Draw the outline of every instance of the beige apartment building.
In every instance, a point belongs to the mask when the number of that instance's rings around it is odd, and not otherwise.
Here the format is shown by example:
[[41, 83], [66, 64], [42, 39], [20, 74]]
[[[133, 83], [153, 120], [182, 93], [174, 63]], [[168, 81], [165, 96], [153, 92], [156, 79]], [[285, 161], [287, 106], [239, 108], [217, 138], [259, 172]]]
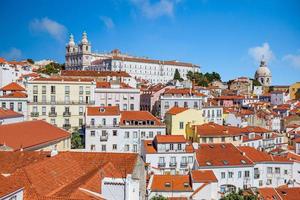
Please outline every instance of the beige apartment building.
[[94, 97], [94, 91], [96, 84], [93, 79], [83, 78], [72, 78], [52, 77], [47, 78], [38, 78], [28, 82], [28, 119], [31, 120], [41, 119], [46, 121], [57, 126], [68, 130], [76, 128], [80, 128], [84, 123], [84, 114], [86, 106], [90, 106], [95, 104]]

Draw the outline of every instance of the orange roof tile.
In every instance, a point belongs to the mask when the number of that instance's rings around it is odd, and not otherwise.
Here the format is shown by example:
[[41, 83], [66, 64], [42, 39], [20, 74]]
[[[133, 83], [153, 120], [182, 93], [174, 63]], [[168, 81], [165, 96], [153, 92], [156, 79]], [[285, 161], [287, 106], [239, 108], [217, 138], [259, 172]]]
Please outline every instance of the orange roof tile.
[[45, 77], [37, 78], [33, 79], [33, 81], [47, 81], [45, 82], [49, 81], [52, 82], [50, 81], [67, 82], [90, 82], [94, 81], [94, 79], [88, 78], [71, 78], [67, 77], [53, 76], [54, 77], [43, 78]]
[[177, 95], [175, 94], [184, 95], [199, 96], [205, 96], [205, 95], [194, 90], [192, 90], [188, 88], [169, 88], [171, 89], [166, 89], [164, 93], [165, 94], [170, 94], [175, 95], [173, 94]]
[[15, 192], [16, 191], [22, 188], [23, 187], [19, 184], [14, 184], [16, 183], [12, 181], [10, 177], [5, 177], [0, 174], [0, 198]]
[[70, 70], [62, 70], [61, 72], [61, 76], [65, 76], [84, 77], [105, 77], [109, 76], [122, 77], [131, 77], [127, 72], [123, 71], [93, 71], [85, 70], [87, 71]]
[[242, 128], [242, 132], [245, 133], [269, 133], [273, 131], [266, 129], [262, 127], [256, 126], [249, 126]]
[[107, 116], [116, 115], [120, 115], [120, 111], [118, 106], [97, 106], [95, 107], [87, 107], [87, 115], [90, 116]]
[[211, 122], [200, 125], [196, 125], [192, 126], [194, 127], [197, 134], [201, 136], [213, 136], [217, 137], [226, 136], [237, 136], [242, 135], [242, 129], [238, 127], [230, 126], [225, 126], [221, 125]]
[[0, 89], [2, 91], [25, 91], [25, 89], [21, 86], [15, 82], [11, 82], [13, 83], [9, 83], [8, 85], [4, 86]]
[[[111, 86], [113, 85], [109, 82], [97, 82], [96, 85], [97, 88], [112, 88]], [[123, 89], [128, 89], [133, 88], [128, 85], [128, 84], [121, 82], [120, 84], [120, 88]]]
[[11, 118], [22, 117], [23, 115], [14, 111], [8, 109], [4, 109], [0, 107], [0, 119], [6, 119]]
[[4, 58], [0, 57], [0, 63], [5, 63], [6, 61]]
[[168, 110], [166, 114], [175, 115], [183, 112], [189, 109], [190, 108], [179, 107], [176, 106], [172, 107], [172, 108]]
[[1, 96], [0, 97], [1, 98], [27, 98], [27, 94], [26, 94], [22, 92], [16, 91], [17, 92], [12, 92], [8, 94]]
[[147, 111], [121, 111], [121, 120], [120, 124], [124, 125], [126, 122], [127, 121], [152, 121], [155, 123], [152, 125], [163, 125], [162, 122], [149, 112]]
[[218, 181], [213, 171], [211, 170], [192, 170], [191, 174], [192, 182], [203, 183], [217, 182]]
[[186, 140], [183, 135], [156, 135], [154, 139], [157, 143], [186, 143]]
[[22, 147], [25, 151], [27, 149], [34, 148], [33, 149], [39, 146], [49, 144], [55, 141], [58, 141], [70, 137], [70, 133], [54, 126], [44, 121], [37, 120], [35, 121], [31, 121], [21, 122], [3, 125], [0, 126], [0, 143], [7, 146], [12, 148], [15, 150], [20, 150]]
[[298, 200], [300, 195], [300, 188], [298, 187], [279, 187], [277, 188], [259, 188], [258, 191], [263, 200], [272, 200], [276, 199], [285, 200]]
[[191, 186], [190, 181], [189, 175], [153, 175], [153, 178], [151, 186], [151, 191], [156, 192], [172, 192], [170, 191], [177, 192], [189, 192], [193, 191]]
[[229, 143], [225, 143], [221, 144], [199, 144], [199, 149], [196, 150], [196, 158], [198, 163], [200, 167], [203, 166], [207, 167], [208, 166], [240, 166], [253, 165], [253, 163], [251, 160], [244, 156], [242, 154], [233, 144]]

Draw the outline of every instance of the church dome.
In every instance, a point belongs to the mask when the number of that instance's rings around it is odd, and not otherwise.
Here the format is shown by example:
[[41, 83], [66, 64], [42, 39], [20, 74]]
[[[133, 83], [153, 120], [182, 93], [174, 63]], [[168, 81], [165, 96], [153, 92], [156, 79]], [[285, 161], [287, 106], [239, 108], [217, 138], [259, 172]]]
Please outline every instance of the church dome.
[[84, 30], [82, 37], [81, 43], [84, 44], [88, 44], [87, 34]]
[[256, 79], [257, 78], [262, 77], [269, 77], [271, 76], [271, 72], [269, 68], [267, 66], [265, 62], [265, 61], [262, 60], [260, 66], [257, 70], [255, 74]]
[[75, 46], [74, 38], [72, 34], [70, 36], [68, 45], [71, 46]]

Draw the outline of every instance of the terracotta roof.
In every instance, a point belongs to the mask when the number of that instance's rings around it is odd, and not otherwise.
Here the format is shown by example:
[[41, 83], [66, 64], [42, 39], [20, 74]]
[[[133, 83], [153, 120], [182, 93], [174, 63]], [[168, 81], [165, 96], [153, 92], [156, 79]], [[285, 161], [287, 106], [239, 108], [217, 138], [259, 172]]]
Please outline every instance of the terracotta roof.
[[111, 58], [114, 60], [119, 60], [131, 62], [136, 62], [151, 63], [155, 64], [172, 65], [188, 67], [198, 67], [200, 66], [190, 63], [181, 62], [175, 61], [166, 61], [150, 59], [146, 58], [128, 57], [124, 57], [116, 55]]
[[[32, 155], [43, 154], [43, 152], [0, 152], [0, 173], [5, 173], [9, 170], [13, 179], [15, 184], [20, 184], [24, 186], [24, 200], [51, 199], [80, 199], [84, 200], [91, 199], [98, 199], [100, 198], [84, 192], [81, 188], [90, 190], [91, 192], [100, 193], [101, 191], [101, 182], [104, 177], [119, 178], [124, 178], [128, 174], [132, 174], [138, 158], [138, 154], [126, 153], [108, 153], [76, 152], [59, 152], [58, 155], [51, 157], [47, 157], [37, 160], [32, 160]], [[12, 169], [7, 168], [4, 172], [2, 169], [2, 165], [7, 165], [7, 161], [11, 165]], [[11, 161], [16, 160], [19, 166], [17, 169]], [[21, 165], [18, 159], [21, 157], [26, 164]]]
[[190, 179], [189, 175], [153, 175], [153, 178], [151, 186], [151, 191], [154, 192], [172, 192], [170, 191], [177, 192], [189, 192], [193, 191], [193, 190], [191, 186]]
[[88, 78], [72, 78], [66, 77], [52, 76], [54, 77], [42, 78], [44, 77], [38, 78], [36, 78], [31, 81], [45, 81], [45, 82], [49, 81], [66, 82], [90, 82], [94, 81], [94, 79]]
[[176, 106], [172, 107], [172, 108], [168, 110], [166, 114], [175, 115], [183, 112], [189, 109], [190, 108], [179, 107]]
[[[154, 146], [154, 141], [150, 140], [144, 140], [143, 143], [146, 154], [153, 154], [157, 153], [157, 150], [155, 144]], [[183, 152], [188, 153], [193, 153], [194, 151], [193, 145], [189, 143], [185, 145], [185, 151]], [[165, 153], [169, 153], [171, 152], [167, 152]], [[172, 151], [171, 153], [173, 153]]]
[[[0, 107], [0, 119], [5, 119], [12, 118], [21, 117], [24, 115], [19, 113], [18, 113], [14, 111], [8, 109], [4, 109]], [[1, 140], [0, 142], [1, 144]]]
[[118, 106], [98, 106], [94, 107], [87, 107], [87, 116], [107, 116], [116, 115], [120, 115], [120, 111]]
[[254, 133], [252, 132], [257, 133], [269, 133], [273, 131], [266, 129], [262, 127], [256, 126], [248, 126], [243, 128], [242, 127], [242, 132], [245, 133]]
[[154, 139], [157, 143], [186, 143], [186, 140], [183, 135], [156, 135]]
[[[111, 86], [113, 85], [109, 82], [97, 82], [96, 85], [97, 88], [112, 88]], [[133, 88], [128, 85], [128, 84], [121, 82], [120, 84], [120, 88], [123, 89], [128, 89]]]
[[13, 83], [9, 83], [8, 85], [4, 86], [0, 89], [2, 91], [25, 91], [25, 89], [21, 86], [15, 82], [11, 82]]
[[10, 194], [22, 188], [22, 186], [18, 184], [14, 184], [16, 183], [12, 181], [10, 177], [5, 177], [0, 174], [0, 198]]
[[246, 135], [243, 135], [243, 142], [247, 142], [251, 141], [262, 140], [263, 138], [261, 135], [257, 134], [255, 134], [253, 138], [250, 138], [249, 135], [250, 134]]
[[279, 200], [281, 199], [277, 192], [274, 188], [259, 188], [258, 191], [261, 198], [262, 196], [263, 200], [273, 200], [277, 199]]
[[127, 72], [123, 71], [91, 71], [87, 70], [83, 71], [73, 70], [62, 70], [61, 72], [61, 76], [65, 76], [84, 77], [105, 77], [109, 76], [110, 77], [114, 76], [119, 77], [131, 77]]
[[234, 96], [223, 96], [217, 97], [214, 99], [221, 100], [240, 100], [246, 98], [242, 96], [238, 96], [236, 95]]
[[259, 188], [258, 190], [260, 195], [263, 199], [264, 200], [272, 200], [276, 199], [281, 200], [298, 200], [300, 195], [300, 187], [280, 187], [276, 188]]
[[121, 120], [120, 124], [124, 125], [125, 123], [126, 125], [126, 121], [152, 121], [155, 123], [152, 125], [163, 125], [162, 122], [149, 112], [147, 111], [121, 111]]
[[242, 129], [238, 127], [232, 126], [225, 126], [221, 125], [211, 122], [200, 125], [193, 125], [194, 128], [196, 133], [201, 136], [213, 136], [217, 137], [226, 136], [237, 136], [242, 135]]
[[198, 163], [200, 167], [203, 166], [203, 167], [216, 166], [240, 166], [253, 165], [253, 163], [251, 160], [244, 156], [242, 154], [233, 144], [229, 143], [225, 143], [221, 144], [199, 144], [199, 149], [196, 150], [196, 158]]
[[191, 174], [192, 182], [195, 183], [195, 182], [198, 183], [205, 183], [216, 182], [218, 181], [213, 171], [211, 170], [192, 170]]
[[1, 98], [27, 98], [27, 94], [26, 94], [22, 92], [16, 91], [17, 92], [12, 92], [8, 94], [1, 96], [0, 97]]
[[291, 162], [291, 161], [284, 157], [278, 156], [273, 156], [268, 154], [268, 153], [260, 151], [252, 147], [246, 146], [238, 146], [240, 147], [236, 147], [242, 152], [244, 152], [245, 156], [249, 158], [249, 159], [255, 163], [262, 162]]
[[0, 144], [8, 146], [15, 150], [19, 150], [22, 148], [25, 150], [30, 148], [34, 148], [43, 145], [49, 144], [52, 142], [61, 140], [70, 137], [70, 133], [54, 126], [44, 121], [38, 120], [32, 121], [21, 122], [3, 125], [0, 126]]
[[4, 58], [0, 57], [0, 63], [5, 63], [6, 61]]

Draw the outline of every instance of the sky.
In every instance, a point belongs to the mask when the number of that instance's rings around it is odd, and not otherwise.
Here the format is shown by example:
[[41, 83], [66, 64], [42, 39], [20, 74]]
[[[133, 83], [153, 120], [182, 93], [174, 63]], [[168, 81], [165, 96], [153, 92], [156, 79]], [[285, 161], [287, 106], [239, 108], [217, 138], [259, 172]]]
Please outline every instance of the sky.
[[53, 59], [59, 62], [64, 63], [65, 48], [70, 32], [74, 35], [76, 43], [81, 40], [82, 32], [86, 31], [94, 52], [107, 52], [117, 48], [122, 52], [138, 56], [145, 56], [156, 59], [185, 61], [200, 65], [202, 73], [215, 71], [219, 73], [224, 81], [242, 76], [253, 77], [263, 55], [272, 73], [273, 78], [272, 85], [285, 85], [300, 81], [300, 0], [294, 0], [87, 0], [83, 1], [75, 0], [28, 0], [24, 1], [0, 0], [1, 9], [0, 16], [0, 56], [9, 60], [14, 59], [18, 60], [28, 58], [36, 60], [45, 59]]

